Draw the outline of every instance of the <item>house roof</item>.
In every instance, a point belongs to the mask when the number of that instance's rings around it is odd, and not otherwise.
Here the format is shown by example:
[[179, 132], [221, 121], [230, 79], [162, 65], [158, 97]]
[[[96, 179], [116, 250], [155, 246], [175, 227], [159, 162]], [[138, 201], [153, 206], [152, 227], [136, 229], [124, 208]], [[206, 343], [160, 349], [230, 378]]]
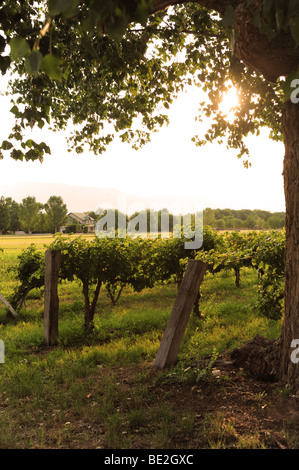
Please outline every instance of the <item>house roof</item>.
[[82, 220], [83, 222], [88, 218], [90, 220], [94, 221], [94, 219], [87, 214], [89, 213], [78, 213], [72, 212], [67, 215], [70, 217], [74, 216], [78, 219]]

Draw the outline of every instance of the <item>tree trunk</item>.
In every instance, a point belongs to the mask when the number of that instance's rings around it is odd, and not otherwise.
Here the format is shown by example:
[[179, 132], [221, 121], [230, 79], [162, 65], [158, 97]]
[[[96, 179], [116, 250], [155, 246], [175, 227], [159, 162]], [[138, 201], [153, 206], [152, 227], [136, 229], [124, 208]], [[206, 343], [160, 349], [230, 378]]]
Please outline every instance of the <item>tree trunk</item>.
[[124, 287], [124, 285], [122, 285], [120, 286], [118, 292], [116, 287], [112, 285], [106, 285], [106, 288], [111, 301], [112, 305], [115, 306], [120, 297]]
[[236, 364], [241, 365], [254, 377], [267, 380], [276, 380], [296, 394], [299, 394], [299, 362], [292, 360], [291, 356], [294, 351], [292, 344], [293, 340], [298, 340], [297, 347], [299, 343], [299, 104], [293, 104], [290, 100], [286, 105], [283, 113], [282, 124], [285, 148], [284, 169], [284, 185], [286, 208], [286, 240], [285, 263], [285, 280], [284, 295], [285, 305], [284, 320], [280, 338], [273, 342], [257, 336], [250, 342], [231, 354], [232, 359]]
[[93, 319], [91, 313], [91, 307], [89, 297], [89, 287], [88, 282], [83, 282], [83, 287], [82, 291], [83, 291], [85, 307], [84, 312], [84, 324], [85, 330], [87, 330], [92, 329], [93, 325]]
[[235, 283], [236, 287], [240, 287], [240, 268], [236, 267], [234, 269], [236, 278], [235, 279]]
[[83, 285], [83, 292], [85, 304], [85, 319], [84, 324], [86, 331], [92, 331], [94, 327], [94, 316], [97, 303], [101, 287], [101, 281], [98, 280], [97, 285], [96, 285], [93, 297], [92, 302], [90, 301], [89, 296], [90, 294], [88, 282], [84, 282]]
[[198, 318], [202, 319], [203, 317], [200, 311], [199, 304], [200, 304], [201, 294], [201, 290], [199, 289], [198, 293], [195, 299], [195, 301], [193, 307], [193, 312]]
[[93, 322], [96, 307], [100, 291], [102, 285], [100, 280], [98, 280], [94, 291], [93, 302], [92, 300], [91, 309], [92, 320]]
[[294, 364], [291, 360], [291, 355], [292, 351], [291, 344], [294, 339], [299, 339], [299, 104], [294, 104], [289, 100], [283, 113], [282, 123], [285, 147], [284, 170], [284, 186], [286, 206], [286, 242], [285, 265], [285, 308], [284, 321], [280, 341], [280, 365], [279, 376], [282, 382], [295, 392], [299, 392], [299, 364]]

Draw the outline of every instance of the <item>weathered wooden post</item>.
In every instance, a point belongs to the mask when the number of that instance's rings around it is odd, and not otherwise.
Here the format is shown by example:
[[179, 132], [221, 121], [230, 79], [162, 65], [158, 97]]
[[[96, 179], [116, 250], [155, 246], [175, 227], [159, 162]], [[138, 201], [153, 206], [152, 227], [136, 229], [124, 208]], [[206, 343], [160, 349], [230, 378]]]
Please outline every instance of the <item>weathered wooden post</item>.
[[10, 303], [6, 300], [4, 296], [0, 293], [0, 300], [7, 308], [14, 317], [17, 318], [18, 316], [17, 312], [14, 310]]
[[161, 369], [174, 365], [178, 354], [179, 350], [188, 322], [200, 285], [204, 277], [207, 268], [206, 264], [199, 260], [190, 260], [176, 298], [175, 303], [166, 328], [154, 363], [154, 367]]
[[58, 282], [60, 263], [60, 252], [56, 250], [47, 250], [45, 254], [45, 282], [44, 305], [44, 337], [48, 346], [57, 344], [58, 336], [58, 313], [59, 309], [58, 286]]

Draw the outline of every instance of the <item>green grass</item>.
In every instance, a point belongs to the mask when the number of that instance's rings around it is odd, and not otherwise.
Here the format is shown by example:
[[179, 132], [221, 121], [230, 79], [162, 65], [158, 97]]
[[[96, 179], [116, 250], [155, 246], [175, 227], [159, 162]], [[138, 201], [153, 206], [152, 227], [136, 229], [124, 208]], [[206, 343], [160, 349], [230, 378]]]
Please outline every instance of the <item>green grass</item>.
[[[100, 295], [95, 320], [95, 330], [87, 335], [83, 327], [83, 300], [80, 283], [62, 283], [59, 287], [60, 309], [58, 346], [45, 347], [43, 336], [43, 293], [40, 289], [31, 293], [18, 319], [7, 323], [5, 307], [0, 304], [0, 338], [5, 344], [5, 363], [0, 365], [0, 448], [54, 448], [73, 447], [128, 448], [145, 445], [160, 448], [176, 447], [183, 440], [187, 445], [195, 432], [200, 437], [205, 431], [205, 445], [212, 448], [223, 446], [236, 435], [233, 423], [226, 422], [225, 430], [219, 425], [220, 417], [211, 422], [207, 416], [198, 430], [195, 415], [187, 403], [178, 410], [165, 389], [162, 401], [157, 388], [170, 379], [178, 384], [186, 377], [195, 382], [203, 372], [193, 368], [189, 376], [184, 371], [188, 365], [208, 355], [226, 353], [250, 339], [258, 333], [273, 339], [279, 335], [281, 323], [261, 318], [255, 308], [257, 277], [252, 270], [243, 270], [240, 289], [235, 286], [233, 272], [206, 276], [202, 286], [201, 319], [192, 314], [180, 351], [178, 365], [169, 372], [162, 373], [158, 378], [151, 378], [151, 366], [157, 353], [177, 292], [173, 284], [158, 285], [152, 289], [146, 289], [140, 293], [127, 289], [113, 308], [104, 287]], [[16, 262], [16, 257], [23, 245], [13, 248], [10, 238], [1, 237], [0, 245], [6, 249], [0, 256], [0, 291], [9, 297], [15, 284], [12, 273], [6, 270]], [[255, 435], [239, 441], [239, 447], [262, 447], [259, 438]], [[36, 238], [26, 238], [27, 242], [36, 242]], [[45, 242], [40, 238], [40, 247]]]
[[[16, 252], [22, 249], [26, 248], [31, 244], [35, 244], [39, 248], [43, 249], [45, 245], [52, 243], [55, 238], [55, 235], [51, 234], [26, 235], [0, 235], [0, 247], [11, 252]], [[69, 237], [74, 237], [81, 236], [85, 238], [94, 238], [95, 235], [87, 234], [75, 234], [73, 235], [66, 235]]]

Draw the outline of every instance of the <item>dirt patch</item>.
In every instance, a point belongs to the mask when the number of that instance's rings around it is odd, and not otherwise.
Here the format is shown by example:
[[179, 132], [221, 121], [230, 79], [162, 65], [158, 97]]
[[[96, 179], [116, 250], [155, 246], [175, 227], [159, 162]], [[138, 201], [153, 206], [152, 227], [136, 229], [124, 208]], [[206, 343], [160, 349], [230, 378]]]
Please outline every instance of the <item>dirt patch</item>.
[[[169, 380], [164, 374], [156, 370], [149, 364], [119, 368], [105, 369], [101, 371], [101, 377], [95, 377], [95, 383], [105, 374], [114, 379], [122, 390], [124, 400], [116, 409], [121, 417], [125, 417], [135, 407], [130, 407], [135, 393], [143, 389], [144, 393], [140, 404], [145, 414], [142, 423], [136, 423], [135, 427], [128, 430], [125, 424], [121, 433], [125, 440], [116, 445], [107, 439], [107, 426], [99, 423], [95, 426], [81, 418], [76, 421], [75, 415], [68, 418], [76, 428], [76, 439], [69, 443], [69, 447], [90, 448], [119, 448], [142, 449], [171, 448], [188, 449], [225, 448], [256, 448], [279, 449], [299, 448], [299, 398], [289, 395], [279, 388], [279, 384], [258, 381], [246, 375], [243, 370], [236, 367], [225, 357], [220, 357], [213, 366], [212, 374], [197, 382], [183, 382], [174, 378]], [[173, 413], [168, 415], [165, 429], [161, 425], [162, 420], [157, 420], [157, 410], [162, 407]], [[181, 424], [192, 416], [192, 426], [187, 429]], [[89, 425], [90, 433], [85, 433]]]
[[[171, 396], [171, 401], [176, 410], [183, 410], [187, 407], [193, 411], [196, 418], [196, 424], [194, 428], [194, 433], [185, 444], [196, 449], [209, 447], [214, 444], [228, 448], [249, 448], [256, 447], [276, 449], [299, 448], [299, 398], [289, 395], [279, 388], [279, 384], [258, 381], [246, 375], [243, 370], [235, 367], [228, 358], [222, 357], [214, 365], [214, 375], [208, 379], [200, 381], [196, 384], [168, 384], [155, 389], [162, 397], [166, 395]], [[206, 428], [207, 416], [212, 423], [214, 419], [219, 426], [214, 435]], [[231, 439], [222, 439], [228, 422], [235, 428], [231, 435]], [[292, 432], [291, 442], [285, 437]]]

